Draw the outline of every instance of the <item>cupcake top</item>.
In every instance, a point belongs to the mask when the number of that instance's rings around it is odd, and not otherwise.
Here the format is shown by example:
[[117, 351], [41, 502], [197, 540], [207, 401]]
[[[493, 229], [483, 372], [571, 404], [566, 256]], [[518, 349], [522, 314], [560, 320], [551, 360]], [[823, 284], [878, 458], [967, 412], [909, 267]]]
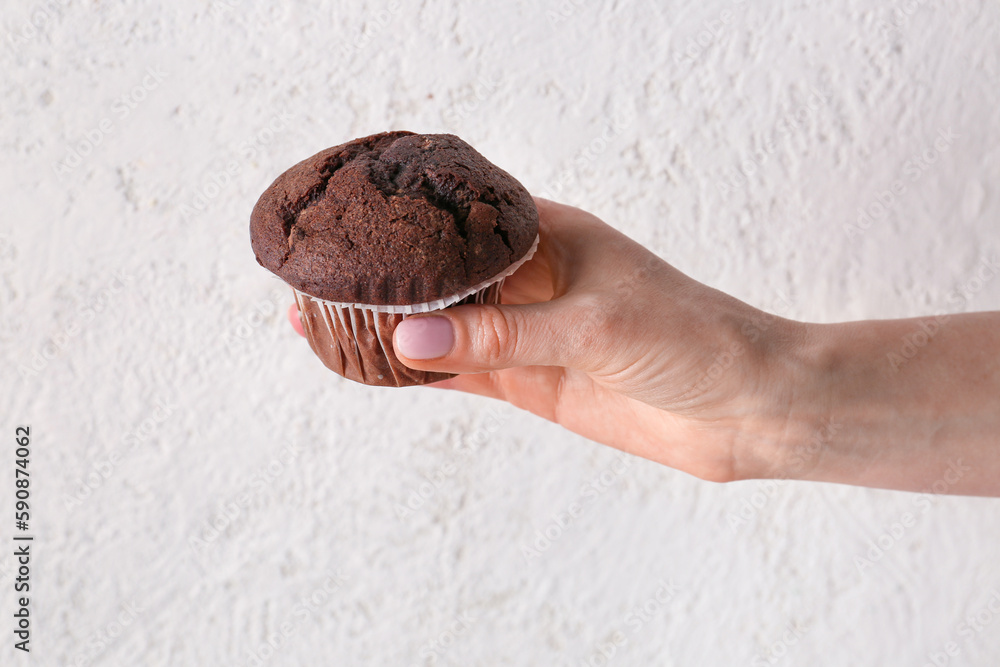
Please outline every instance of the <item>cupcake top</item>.
[[488, 161], [468, 144], [451, 134], [417, 134], [400, 130], [361, 138], [320, 152], [285, 171], [263, 193], [252, 212], [250, 226], [252, 245], [258, 262], [301, 292], [329, 301], [376, 305], [408, 305], [446, 298], [492, 278], [524, 256], [534, 242], [538, 228], [538, 214], [531, 196], [517, 180]]

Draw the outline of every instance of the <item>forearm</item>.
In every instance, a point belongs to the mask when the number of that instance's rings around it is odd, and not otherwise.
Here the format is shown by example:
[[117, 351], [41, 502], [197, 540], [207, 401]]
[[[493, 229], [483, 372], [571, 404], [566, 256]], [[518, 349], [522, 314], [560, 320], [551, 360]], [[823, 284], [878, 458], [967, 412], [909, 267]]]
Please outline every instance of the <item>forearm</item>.
[[789, 354], [794, 355], [788, 386], [790, 410], [776, 469], [785, 477], [908, 490], [1000, 496], [1000, 312], [900, 320], [869, 321], [830, 325], [806, 325], [800, 342]]

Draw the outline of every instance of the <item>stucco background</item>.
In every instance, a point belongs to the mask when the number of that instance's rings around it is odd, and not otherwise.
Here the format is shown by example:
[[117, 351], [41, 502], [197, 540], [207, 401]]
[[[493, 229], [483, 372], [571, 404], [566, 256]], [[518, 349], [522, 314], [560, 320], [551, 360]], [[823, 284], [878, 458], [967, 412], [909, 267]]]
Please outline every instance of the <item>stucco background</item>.
[[[322, 148], [386, 128], [455, 132], [538, 194], [589, 209], [696, 278], [771, 312], [817, 322], [1000, 308], [1000, 280], [975, 278], [1000, 252], [1000, 10], [996, 2], [801, 2], [394, 2], [313, 4], [228, 0], [163, 2], [5, 1], [0, 24], [0, 370], [0, 480], [2, 664], [55, 665], [996, 665], [999, 657], [1000, 599], [1000, 502], [796, 483], [715, 485], [608, 449], [498, 403], [448, 392], [366, 388], [329, 373], [284, 320], [291, 292], [254, 262], [246, 225], [257, 195], [285, 168]], [[13, 650], [13, 437], [19, 423], [32, 427], [32, 654]]]

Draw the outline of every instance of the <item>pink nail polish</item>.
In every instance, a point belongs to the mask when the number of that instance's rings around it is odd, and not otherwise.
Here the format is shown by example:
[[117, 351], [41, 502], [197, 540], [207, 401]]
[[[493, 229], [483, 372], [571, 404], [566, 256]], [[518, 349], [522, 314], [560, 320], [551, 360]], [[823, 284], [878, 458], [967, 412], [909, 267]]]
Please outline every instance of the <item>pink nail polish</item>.
[[450, 321], [446, 317], [432, 316], [406, 318], [395, 328], [394, 341], [395, 350], [404, 357], [417, 360], [432, 359], [443, 356], [449, 352], [454, 342], [454, 335]]

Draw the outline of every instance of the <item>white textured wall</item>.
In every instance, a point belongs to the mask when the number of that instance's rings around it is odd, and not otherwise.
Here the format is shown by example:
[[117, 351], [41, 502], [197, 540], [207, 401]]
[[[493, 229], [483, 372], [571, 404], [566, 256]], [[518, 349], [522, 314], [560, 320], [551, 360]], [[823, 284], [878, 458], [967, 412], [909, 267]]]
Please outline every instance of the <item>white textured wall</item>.
[[[616, 452], [484, 399], [428, 390], [362, 388], [328, 372], [284, 321], [291, 293], [255, 263], [246, 229], [251, 206], [277, 173], [317, 150], [362, 135], [394, 128], [456, 132], [537, 193], [591, 209], [693, 276], [766, 309], [806, 320], [828, 321], [1000, 308], [1000, 280], [970, 284], [981, 261], [1000, 254], [1000, 11], [996, 2], [895, 2], [876, 10], [864, 2], [682, 2], [339, 3], [318, 9], [299, 3], [182, 0], [154, 8], [137, 2], [6, 0], [0, 23], [0, 370], [0, 540], [2, 664], [28, 664], [12, 650], [13, 426], [33, 426], [33, 663], [40, 665], [245, 665], [319, 665], [601, 665], [617, 639], [612, 665], [848, 664], [921, 666], [954, 641], [954, 665], [996, 665], [1000, 654], [1000, 615], [987, 607], [1000, 588], [999, 502], [792, 483], [713, 485]], [[522, 553], [576, 500], [585, 508], [536, 559]], [[859, 572], [856, 559], [906, 517], [881, 559]], [[430, 479], [422, 506], [404, 519], [393, 510]], [[875, 214], [862, 234], [847, 234], [861, 207]]]

